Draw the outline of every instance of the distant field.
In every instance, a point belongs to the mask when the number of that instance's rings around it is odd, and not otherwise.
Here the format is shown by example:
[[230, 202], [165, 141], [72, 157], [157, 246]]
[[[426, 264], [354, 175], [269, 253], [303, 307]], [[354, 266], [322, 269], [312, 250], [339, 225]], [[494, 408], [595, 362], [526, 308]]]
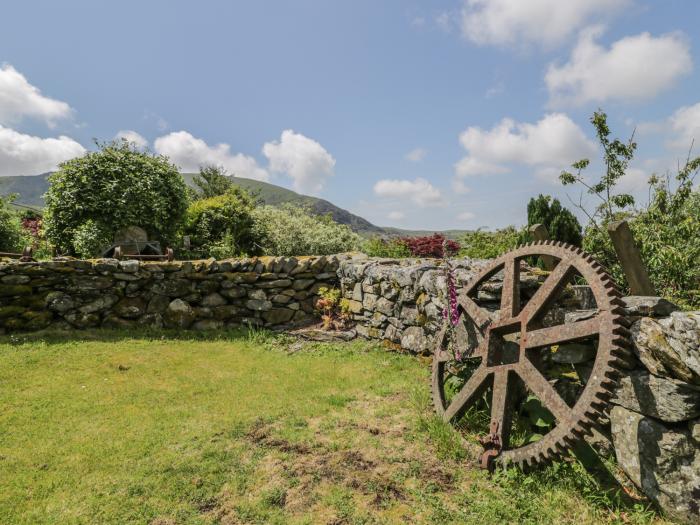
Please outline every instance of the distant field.
[[475, 467], [476, 446], [463, 444], [452, 429], [431, 415], [427, 393], [427, 364], [415, 357], [388, 352], [364, 342], [338, 345], [307, 344], [262, 333], [199, 334], [87, 332], [65, 334], [0, 337], [0, 524], [143, 524], [162, 525], [223, 523], [324, 524], [417, 523], [488, 525], [494, 523], [665, 523], [653, 512], [619, 503], [576, 463], [562, 463], [528, 476], [513, 470], [491, 477]]

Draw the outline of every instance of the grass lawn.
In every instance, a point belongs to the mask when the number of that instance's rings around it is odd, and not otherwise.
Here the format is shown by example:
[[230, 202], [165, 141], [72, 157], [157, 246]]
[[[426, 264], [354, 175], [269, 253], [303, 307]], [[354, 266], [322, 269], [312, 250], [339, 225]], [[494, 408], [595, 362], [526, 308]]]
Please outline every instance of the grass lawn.
[[528, 475], [511, 469], [491, 477], [474, 466], [479, 449], [462, 443], [455, 432], [430, 414], [427, 364], [414, 357], [388, 352], [364, 342], [337, 344], [304, 344], [260, 333], [223, 333], [214, 335], [154, 333], [86, 332], [0, 337], [0, 524], [137, 523], [163, 525], [186, 523], [305, 523], [338, 524], [371, 523], [666, 523], [643, 503], [627, 504], [607, 491], [576, 462], [561, 463]]

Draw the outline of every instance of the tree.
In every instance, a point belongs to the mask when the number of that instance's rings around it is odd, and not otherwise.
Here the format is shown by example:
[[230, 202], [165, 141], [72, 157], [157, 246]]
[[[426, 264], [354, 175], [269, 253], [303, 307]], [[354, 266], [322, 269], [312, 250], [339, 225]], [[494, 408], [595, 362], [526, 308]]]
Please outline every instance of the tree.
[[551, 239], [568, 243], [580, 247], [582, 240], [582, 229], [580, 224], [576, 217], [567, 209], [563, 207], [558, 199], [554, 199], [550, 196], [540, 195], [536, 198], [532, 198], [527, 205], [528, 226], [535, 224], [542, 224], [546, 226]]
[[252, 213], [254, 206], [253, 200], [246, 191], [236, 186], [232, 185], [224, 194], [198, 200], [192, 203], [188, 208], [182, 234], [190, 236], [190, 240], [192, 255], [196, 257], [229, 257], [242, 254], [255, 254], [259, 250], [255, 245], [253, 233], [253, 218]]
[[193, 182], [197, 188], [195, 191], [197, 199], [205, 199], [218, 196], [223, 195], [233, 188], [234, 184], [224, 168], [222, 166], [210, 165], [200, 166], [199, 174], [194, 177]]
[[187, 207], [186, 186], [176, 167], [170, 163], [166, 157], [156, 155], [148, 151], [139, 151], [136, 146], [124, 140], [105, 143], [96, 143], [98, 150], [62, 163], [57, 171], [49, 177], [50, 186], [46, 196], [46, 211], [44, 223], [48, 240], [53, 243], [58, 251], [65, 254], [76, 254], [75, 243], [77, 234], [82, 246], [94, 246], [95, 239], [112, 238], [116, 231], [129, 226], [140, 226], [148, 232], [149, 237], [166, 245], [172, 244], [179, 229]]

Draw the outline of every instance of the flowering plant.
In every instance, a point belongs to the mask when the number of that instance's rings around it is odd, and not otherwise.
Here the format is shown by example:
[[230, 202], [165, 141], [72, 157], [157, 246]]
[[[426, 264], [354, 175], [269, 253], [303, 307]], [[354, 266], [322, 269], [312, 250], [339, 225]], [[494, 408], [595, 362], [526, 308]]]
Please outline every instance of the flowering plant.
[[[443, 311], [443, 318], [445, 323], [447, 323], [446, 328], [447, 348], [452, 354], [455, 361], [461, 361], [463, 356], [456, 343], [456, 327], [459, 325], [461, 314], [458, 308], [457, 292], [455, 284], [454, 272], [449, 259], [446, 258], [444, 266], [445, 273], [446, 291], [447, 306]], [[451, 251], [448, 243], [454, 241], [449, 241], [443, 238], [443, 244], [442, 249], [443, 257]]]

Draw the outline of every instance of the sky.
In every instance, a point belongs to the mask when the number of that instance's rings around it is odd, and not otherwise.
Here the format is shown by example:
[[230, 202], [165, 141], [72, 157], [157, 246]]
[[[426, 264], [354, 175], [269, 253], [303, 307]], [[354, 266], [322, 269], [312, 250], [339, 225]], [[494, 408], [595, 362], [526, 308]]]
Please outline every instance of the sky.
[[627, 140], [634, 131], [639, 151], [620, 187], [645, 200], [648, 175], [672, 172], [687, 154], [694, 137], [700, 144], [700, 79], [696, 64], [700, 51], [700, 3], [695, 0], [424, 0], [132, 1], [24, 1], [4, 4], [0, 20], [0, 176], [37, 174], [55, 169], [58, 163], [95, 149], [94, 141], [123, 137], [168, 158], [185, 172], [206, 164], [219, 164], [235, 175], [263, 180], [328, 200], [379, 225], [414, 229], [495, 228], [526, 223], [526, 201], [540, 193], [553, 195], [569, 206], [580, 201], [580, 190], [561, 187], [557, 174], [577, 159], [591, 158], [587, 176], [594, 179], [601, 174], [600, 153], [589, 118], [599, 108], [606, 112], [614, 135]]

